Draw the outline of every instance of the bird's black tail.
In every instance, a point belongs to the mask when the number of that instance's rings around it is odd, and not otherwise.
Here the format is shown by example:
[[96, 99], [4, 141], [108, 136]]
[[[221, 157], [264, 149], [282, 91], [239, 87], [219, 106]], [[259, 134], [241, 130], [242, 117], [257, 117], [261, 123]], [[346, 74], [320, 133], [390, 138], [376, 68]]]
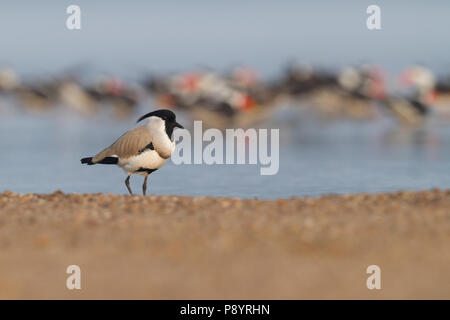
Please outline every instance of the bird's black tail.
[[118, 164], [118, 160], [120, 160], [116, 157], [106, 157], [101, 160], [94, 163], [95, 162], [92, 162], [93, 157], [89, 157], [81, 159], [81, 163], [84, 164], [90, 165], [99, 164], [111, 164], [115, 165]]
[[83, 158], [81, 159], [81, 163], [84, 164], [93, 165], [94, 163], [92, 161], [92, 157], [86, 157], [88, 158]]

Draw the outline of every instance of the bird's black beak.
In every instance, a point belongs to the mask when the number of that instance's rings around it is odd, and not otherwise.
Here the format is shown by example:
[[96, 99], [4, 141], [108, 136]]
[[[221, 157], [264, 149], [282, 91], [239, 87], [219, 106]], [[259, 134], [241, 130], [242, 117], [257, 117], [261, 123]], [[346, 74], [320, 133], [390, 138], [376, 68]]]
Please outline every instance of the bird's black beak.
[[180, 124], [176, 122], [175, 123], [175, 127], [183, 129], [185, 128]]

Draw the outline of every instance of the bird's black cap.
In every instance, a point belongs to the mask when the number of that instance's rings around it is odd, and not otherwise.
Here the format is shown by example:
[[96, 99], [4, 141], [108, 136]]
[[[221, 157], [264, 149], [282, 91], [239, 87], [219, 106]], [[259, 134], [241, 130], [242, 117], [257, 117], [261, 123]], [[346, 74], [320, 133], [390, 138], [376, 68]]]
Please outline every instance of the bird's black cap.
[[170, 110], [165, 109], [161, 109], [146, 114], [141, 117], [137, 120], [137, 123], [149, 117], [155, 116], [160, 118], [164, 120], [169, 123], [174, 123], [176, 127], [180, 128], [184, 128], [184, 127], [176, 122], [176, 115]]

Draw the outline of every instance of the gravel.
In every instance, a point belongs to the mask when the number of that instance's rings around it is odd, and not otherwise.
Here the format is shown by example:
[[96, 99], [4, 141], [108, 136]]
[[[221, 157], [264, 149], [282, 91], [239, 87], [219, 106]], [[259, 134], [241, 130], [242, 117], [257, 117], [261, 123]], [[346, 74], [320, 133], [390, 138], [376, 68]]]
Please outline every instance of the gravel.
[[[104, 194], [65, 194], [59, 191], [52, 194], [17, 194], [6, 191], [0, 195], [0, 298], [51, 299], [105, 298], [170, 299], [281, 299], [328, 298], [450, 298], [450, 191], [431, 190], [418, 192], [400, 192], [389, 194], [366, 194], [271, 200], [175, 196], [131, 196]], [[70, 265], [80, 265], [82, 290], [67, 290], [66, 285], [66, 268]], [[375, 264], [381, 268], [382, 290], [368, 290], [366, 267]]]

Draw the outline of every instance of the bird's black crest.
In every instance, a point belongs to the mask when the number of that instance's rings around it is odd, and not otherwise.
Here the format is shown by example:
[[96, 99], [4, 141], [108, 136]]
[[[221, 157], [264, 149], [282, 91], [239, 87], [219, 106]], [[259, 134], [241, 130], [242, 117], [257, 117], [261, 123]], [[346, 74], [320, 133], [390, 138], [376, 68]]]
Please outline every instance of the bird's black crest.
[[176, 116], [175, 115], [171, 110], [163, 109], [159, 110], [157, 110], [146, 114], [140, 118], [138, 119], [137, 123], [149, 117], [154, 116], [159, 117], [164, 120], [167, 121], [171, 122], [175, 121]]

